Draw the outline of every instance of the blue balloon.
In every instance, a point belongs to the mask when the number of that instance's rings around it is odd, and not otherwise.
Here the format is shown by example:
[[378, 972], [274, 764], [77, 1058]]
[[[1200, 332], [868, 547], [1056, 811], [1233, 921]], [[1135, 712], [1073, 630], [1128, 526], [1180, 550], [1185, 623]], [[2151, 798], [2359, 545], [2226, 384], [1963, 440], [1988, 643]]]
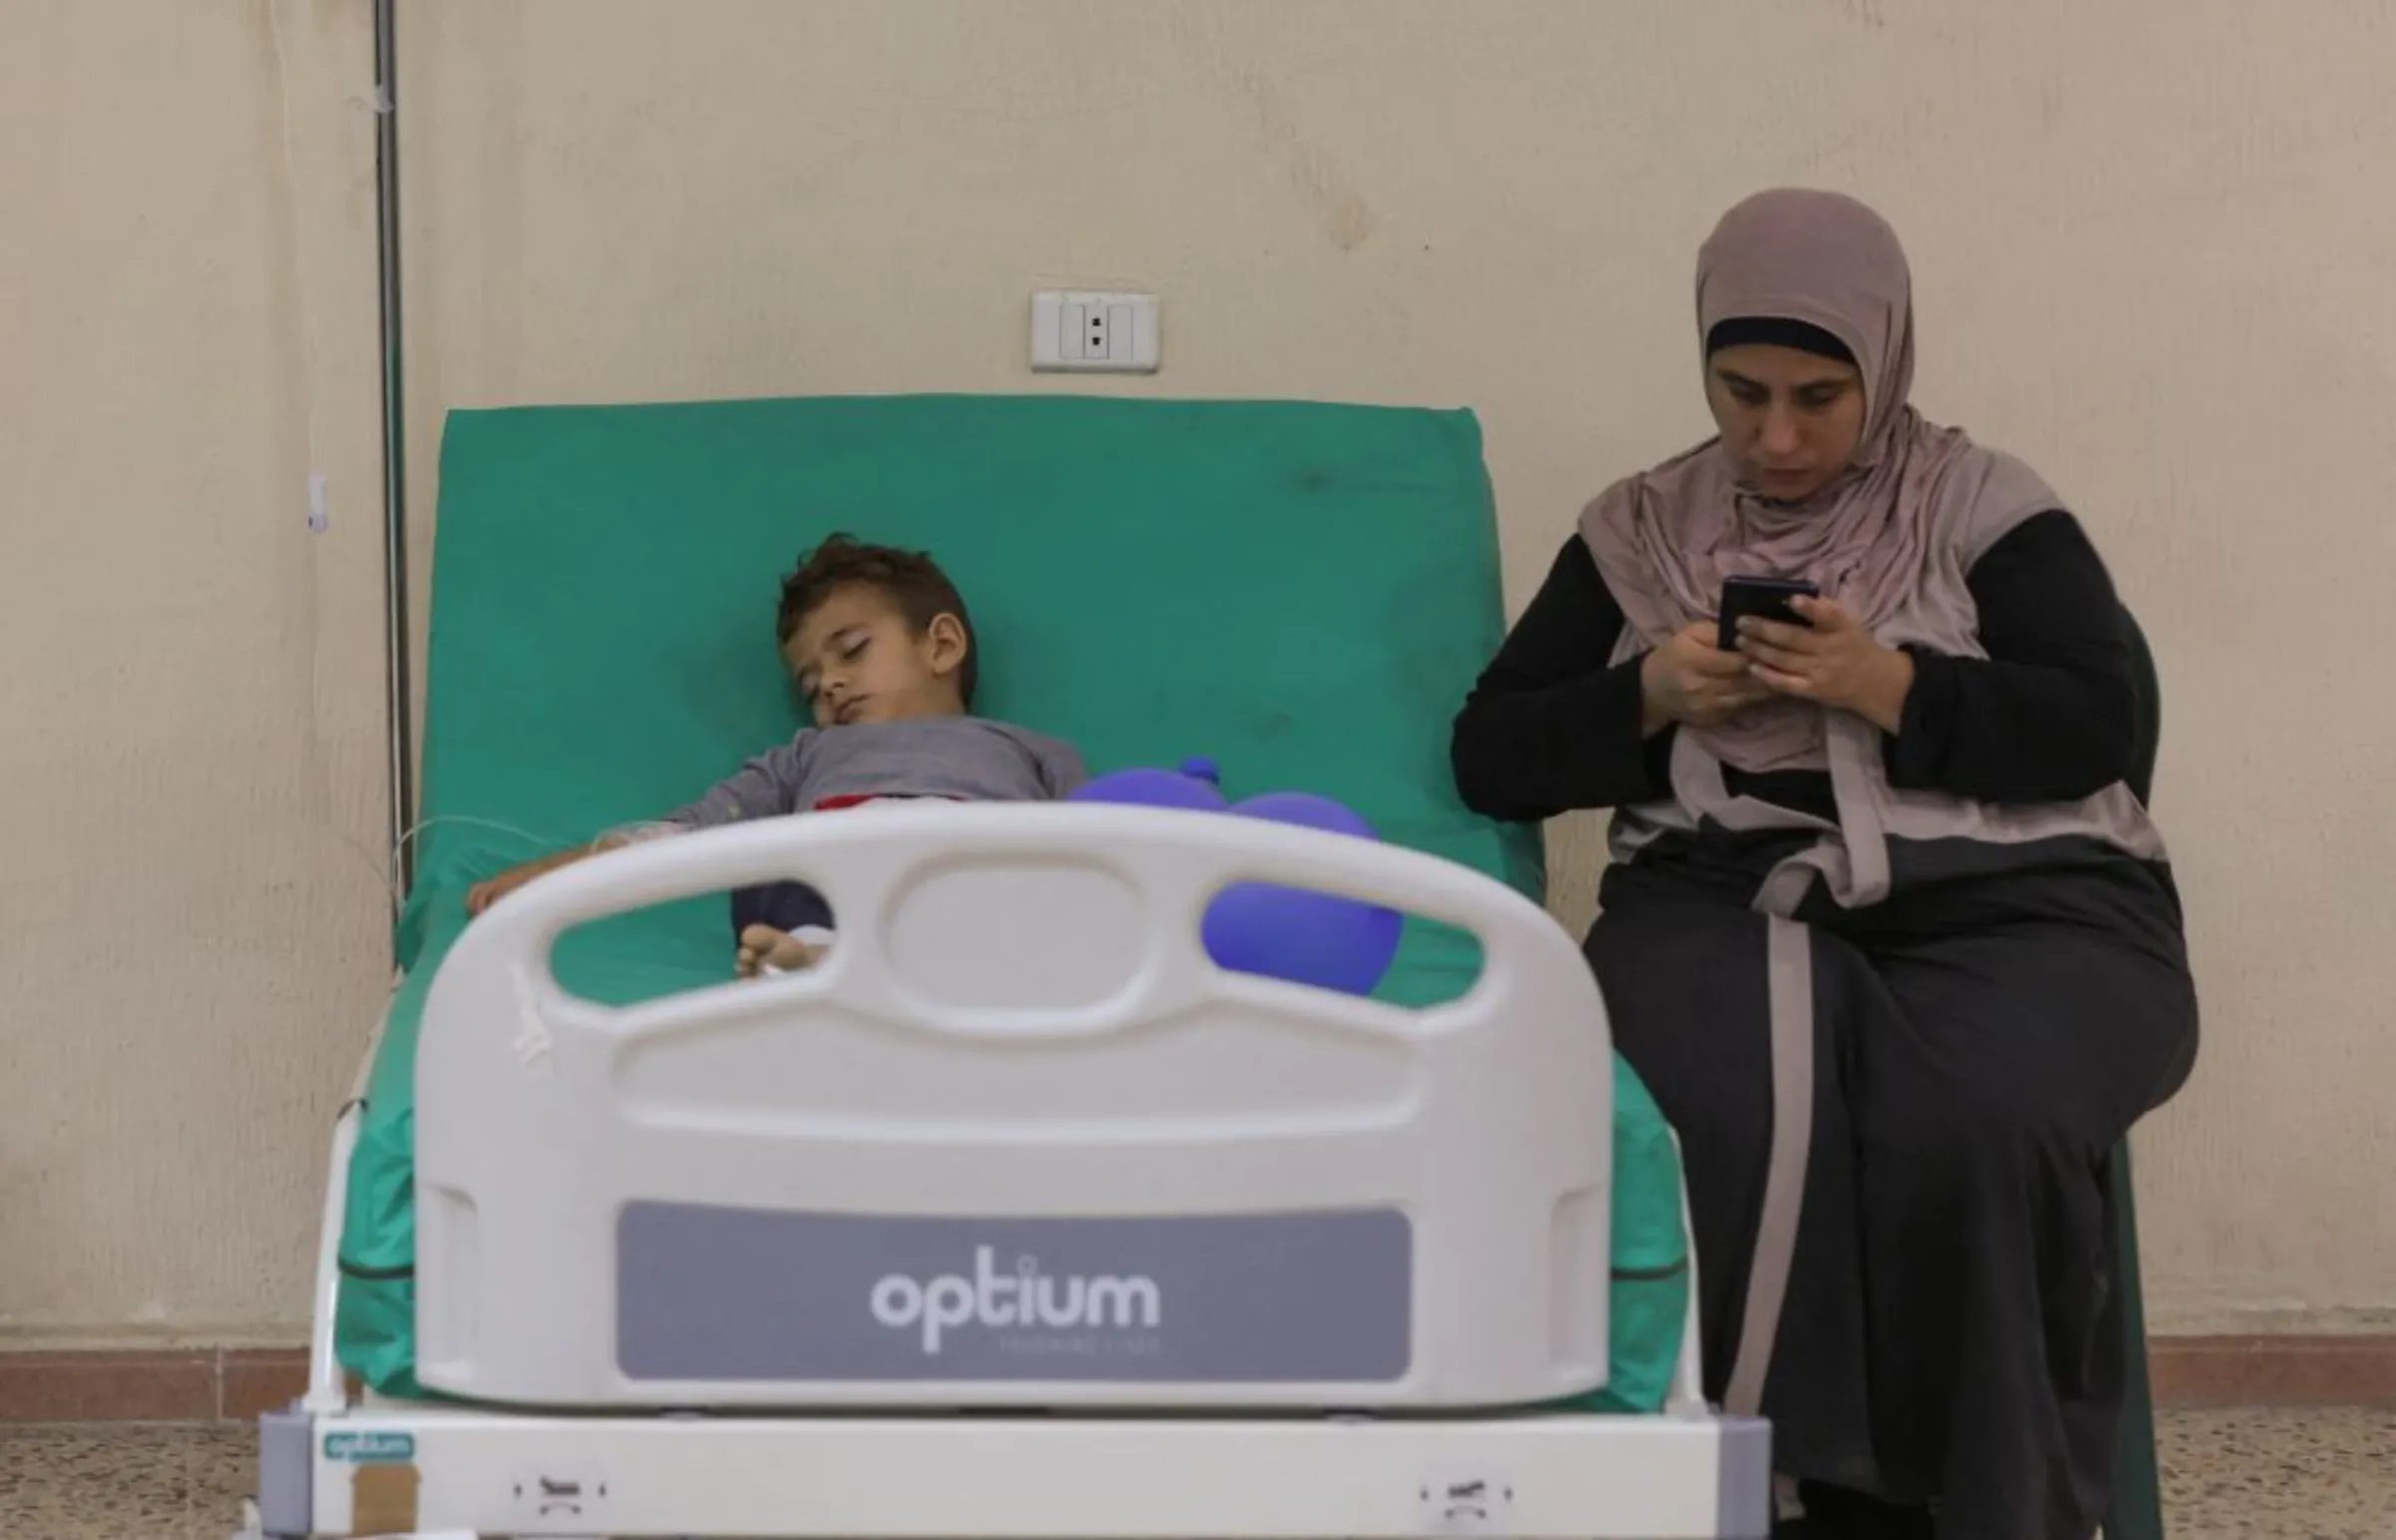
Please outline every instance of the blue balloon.
[[[1211, 902], [1202, 920], [1202, 941], [1215, 964], [1229, 970], [1360, 995], [1370, 995], [1387, 975], [1399, 947], [1405, 917], [1390, 908], [1324, 893], [1276, 884], [1248, 882], [1230, 885]], [[1228, 805], [1212, 762], [1194, 758], [1175, 770], [1136, 767], [1095, 777], [1070, 794], [1068, 799], [1234, 813], [1371, 839], [1379, 838], [1369, 820], [1335, 800], [1308, 792], [1277, 790]]]
[[[1207, 908], [1201, 938], [1217, 965], [1235, 971], [1307, 984], [1357, 995], [1371, 995], [1396, 959], [1405, 917], [1391, 908], [1316, 891], [1254, 882], [1228, 886]], [[1231, 812], [1370, 839], [1379, 837], [1368, 819], [1332, 799], [1304, 792], [1281, 791], [1250, 798], [1230, 807]]]
[[1206, 760], [1190, 760], [1178, 770], [1147, 768], [1127, 769], [1092, 778], [1069, 794], [1068, 799], [1212, 811], [1222, 811], [1226, 805], [1215, 767]]

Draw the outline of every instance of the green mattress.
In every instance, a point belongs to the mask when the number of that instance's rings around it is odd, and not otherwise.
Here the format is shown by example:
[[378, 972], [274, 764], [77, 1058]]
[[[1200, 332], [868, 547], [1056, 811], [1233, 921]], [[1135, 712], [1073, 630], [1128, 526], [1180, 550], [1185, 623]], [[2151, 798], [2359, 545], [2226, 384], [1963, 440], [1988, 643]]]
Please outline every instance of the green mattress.
[[[456, 411], [445, 424], [433, 582], [416, 886], [397, 926], [403, 981], [388, 1010], [347, 1183], [336, 1342], [343, 1365], [386, 1395], [422, 1394], [413, 1377], [413, 1058], [418, 1019], [434, 971], [460, 929], [466, 887], [518, 860], [679, 805], [800, 725], [773, 644], [779, 581], [806, 547], [835, 530], [932, 551], [965, 594], [981, 651], [980, 711], [1074, 741], [1094, 771], [1212, 757], [1232, 796], [1289, 787], [1336, 796], [1370, 817], [1384, 838], [1460, 862], [1536, 896], [1543, 880], [1536, 831], [1478, 818], [1456, 799], [1448, 768], [1449, 722], [1502, 631], [1495, 520], [1477, 420], [1468, 412], [1304, 403], [915, 396]], [[1591, 1405], [1649, 1411], [1661, 1402], [1679, 1347], [1689, 1285], [1677, 1154], [1653, 1102], [1617, 1060], [1611, 1384]], [[642, 911], [569, 932], [554, 963], [579, 994], [622, 1002], [732, 975], [728, 916], [720, 896]], [[1411, 926], [1383, 993], [1402, 1002], [1451, 997], [1478, 962], [1469, 938]]]

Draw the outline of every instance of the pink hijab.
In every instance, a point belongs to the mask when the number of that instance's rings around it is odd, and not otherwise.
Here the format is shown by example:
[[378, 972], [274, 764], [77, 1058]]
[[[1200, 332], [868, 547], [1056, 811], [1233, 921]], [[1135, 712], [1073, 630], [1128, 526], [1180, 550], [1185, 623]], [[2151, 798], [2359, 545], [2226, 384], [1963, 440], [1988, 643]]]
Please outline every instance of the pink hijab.
[[[2022, 520], [2062, 504], [2037, 474], [2009, 456], [1976, 446], [1962, 430], [1931, 425], [1909, 403], [1915, 339], [1908, 263], [1893, 230], [1867, 206], [1836, 193], [1793, 189], [1764, 192], [1730, 209], [1700, 252], [1695, 285], [1701, 360], [1705, 335], [1725, 318], [1764, 317], [1804, 321], [1831, 333], [1852, 352], [1864, 379], [1867, 421], [1855, 456], [1843, 474], [1800, 503], [1775, 502], [1743, 486], [1731, 457], [1714, 438], [1609, 488], [1581, 513], [1580, 531], [1627, 620], [1615, 653], [1618, 662], [1715, 613], [1722, 581], [1732, 575], [1803, 577], [1856, 613], [1884, 644], [1917, 643], [1959, 656], [1983, 656], [1964, 573], [1978, 556]], [[1824, 767], [1825, 710], [1785, 698], [1764, 704], [1715, 729], [1684, 732], [1714, 757], [1745, 770]]]

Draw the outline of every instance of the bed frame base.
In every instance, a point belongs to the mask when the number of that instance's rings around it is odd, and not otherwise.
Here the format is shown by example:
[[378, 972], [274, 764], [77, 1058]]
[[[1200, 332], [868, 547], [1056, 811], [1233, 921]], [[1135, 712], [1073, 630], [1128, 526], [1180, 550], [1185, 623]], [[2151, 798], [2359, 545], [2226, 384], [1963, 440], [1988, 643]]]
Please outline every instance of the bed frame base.
[[269, 1540], [300, 1540], [413, 1530], [493, 1537], [845, 1537], [849, 1540], [1351, 1540], [1427, 1536], [1499, 1536], [1589, 1540], [1760, 1540], [1770, 1533], [1772, 1481], [1766, 1424], [1714, 1416], [1529, 1415], [1471, 1419], [1204, 1418], [978, 1415], [796, 1417], [684, 1415], [576, 1417], [377, 1403], [326, 1416], [298, 1407], [262, 1418], [260, 1507]]

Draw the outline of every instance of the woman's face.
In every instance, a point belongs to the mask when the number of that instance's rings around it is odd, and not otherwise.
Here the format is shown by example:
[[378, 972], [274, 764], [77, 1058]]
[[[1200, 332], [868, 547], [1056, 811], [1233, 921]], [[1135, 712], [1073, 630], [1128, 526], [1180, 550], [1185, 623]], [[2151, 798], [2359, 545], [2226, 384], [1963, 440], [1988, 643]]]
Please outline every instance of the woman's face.
[[1867, 411], [1861, 372], [1852, 364], [1790, 347], [1754, 342], [1723, 348], [1709, 356], [1706, 375], [1708, 403], [1724, 444], [1738, 466], [1742, 480], [1764, 496], [1783, 501], [1799, 501], [1821, 489], [1846, 468], [1860, 443]]

